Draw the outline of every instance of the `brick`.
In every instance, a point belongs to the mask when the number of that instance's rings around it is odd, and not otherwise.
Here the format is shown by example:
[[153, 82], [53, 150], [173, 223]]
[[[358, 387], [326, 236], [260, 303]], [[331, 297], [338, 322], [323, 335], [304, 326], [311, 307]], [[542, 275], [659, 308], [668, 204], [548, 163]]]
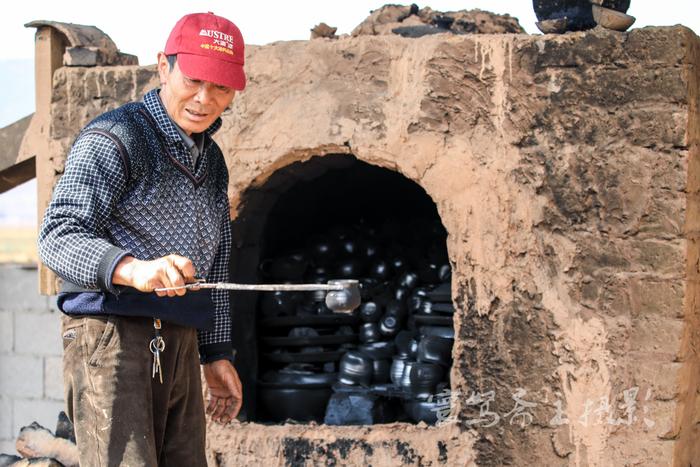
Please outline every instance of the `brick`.
[[60, 313], [51, 311], [35, 312], [26, 311], [24, 312], [16, 312], [14, 317], [15, 327], [14, 335], [15, 339], [14, 352], [21, 354], [43, 355], [58, 356], [62, 355], [62, 346], [60, 328]]
[[685, 265], [684, 262], [685, 244], [681, 242], [665, 242], [648, 240], [639, 242], [630, 242], [633, 249], [631, 256], [634, 257], [636, 264], [636, 269], [658, 273], [682, 273]]
[[667, 361], [653, 361], [650, 359], [645, 359], [643, 364], [636, 364], [642, 359], [634, 360], [627, 364], [629, 370], [632, 375], [632, 385], [636, 385], [644, 390], [640, 392], [640, 400], [645, 399], [647, 389], [651, 390], [651, 398], [663, 401], [668, 401], [675, 400], [680, 394], [681, 388], [679, 382], [681, 372], [683, 367], [683, 363]]
[[651, 352], [668, 357], [669, 362], [677, 360], [681, 350], [681, 344], [684, 330], [686, 323], [682, 320], [669, 317], [662, 317], [651, 315], [642, 315], [632, 321], [632, 326], [630, 330], [629, 341], [631, 348], [643, 352]]
[[629, 291], [632, 303], [632, 315], [636, 318], [641, 316], [652, 315], [660, 316], [668, 319], [675, 318], [682, 318], [684, 313], [683, 305], [684, 283], [680, 280], [657, 279], [652, 277], [643, 277], [629, 279]]
[[0, 393], [4, 396], [31, 397], [42, 397], [43, 391], [43, 360], [41, 357], [8, 355], [0, 355]]
[[35, 421], [53, 432], [55, 430], [58, 416], [60, 411], [65, 410], [65, 406], [63, 402], [54, 401], [23, 399], [15, 399], [13, 409], [13, 432], [18, 433], [21, 428], [30, 424]]
[[0, 311], [0, 353], [10, 353], [13, 348], [13, 313], [6, 311]]
[[31, 310], [40, 311], [47, 310], [49, 302], [47, 297], [41, 296], [38, 291], [38, 272], [36, 268], [28, 268], [12, 265], [2, 265], [0, 268], [0, 284], [2, 284], [2, 295], [11, 298], [2, 305], [5, 309], [14, 310]]
[[61, 357], [46, 357], [44, 360], [44, 397], [49, 399], [58, 400], [64, 400], [63, 383], [63, 366]]
[[646, 430], [662, 439], [673, 439], [677, 434], [675, 431], [675, 418], [676, 406], [675, 402], [671, 402], [652, 400], [650, 401], [642, 401], [639, 405], [639, 417], [642, 424], [645, 418], [648, 423], [644, 425]]
[[[12, 431], [12, 404], [10, 399], [5, 397], [0, 396], [0, 439], [12, 439], [15, 434]], [[1, 449], [0, 452], [4, 452]]]

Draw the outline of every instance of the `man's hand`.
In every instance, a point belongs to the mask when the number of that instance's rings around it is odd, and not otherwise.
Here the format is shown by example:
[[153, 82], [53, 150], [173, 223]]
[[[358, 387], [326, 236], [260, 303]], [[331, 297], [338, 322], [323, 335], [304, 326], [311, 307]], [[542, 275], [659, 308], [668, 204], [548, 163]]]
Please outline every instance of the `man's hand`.
[[[113, 284], [130, 286], [144, 292], [151, 292], [157, 288], [165, 288], [182, 286], [195, 281], [195, 268], [190, 259], [177, 255], [169, 255], [150, 261], [142, 261], [130, 256], [124, 257], [116, 267], [112, 279]], [[182, 296], [187, 290], [183, 288], [178, 290], [163, 292], [157, 292], [157, 296], [167, 296], [172, 297], [176, 295]]]
[[227, 360], [218, 360], [202, 366], [209, 391], [209, 399], [206, 411], [210, 415], [214, 421], [224, 424], [233, 420], [238, 414], [242, 405], [242, 386], [238, 374], [231, 362]]

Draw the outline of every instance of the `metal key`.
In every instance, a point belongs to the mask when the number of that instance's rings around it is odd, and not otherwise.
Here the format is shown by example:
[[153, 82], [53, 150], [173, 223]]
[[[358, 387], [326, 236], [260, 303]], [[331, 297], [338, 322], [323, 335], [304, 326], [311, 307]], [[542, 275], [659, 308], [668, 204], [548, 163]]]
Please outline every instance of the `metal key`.
[[160, 359], [160, 352], [165, 351], [165, 343], [159, 331], [161, 328], [161, 323], [159, 319], [154, 319], [155, 337], [150, 341], [149, 348], [153, 356], [152, 378], [154, 378], [157, 373], [161, 384], [163, 383], [163, 374]]

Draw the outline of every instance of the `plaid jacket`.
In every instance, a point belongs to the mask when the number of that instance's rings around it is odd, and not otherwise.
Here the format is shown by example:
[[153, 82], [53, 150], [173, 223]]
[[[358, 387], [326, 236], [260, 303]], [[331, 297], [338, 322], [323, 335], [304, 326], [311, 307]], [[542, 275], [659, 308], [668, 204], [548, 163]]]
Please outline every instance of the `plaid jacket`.
[[65, 170], [56, 187], [39, 233], [39, 253], [43, 262], [65, 280], [81, 289], [71, 289], [58, 298], [62, 311], [70, 314], [99, 312], [126, 315], [155, 316], [178, 323], [198, 327], [200, 351], [204, 362], [228, 356], [231, 352], [229, 298], [227, 291], [212, 291], [210, 301], [207, 291], [188, 293], [183, 297], [159, 298], [152, 294], [137, 294], [112, 285], [111, 278], [117, 264], [126, 254], [147, 261], [169, 254], [178, 254], [192, 259], [198, 275], [211, 282], [227, 282], [231, 241], [227, 191], [228, 173], [221, 151], [210, 136], [221, 127], [220, 118], [206, 130], [203, 151], [194, 168], [191, 154], [163, 106], [156, 89], [146, 94], [142, 102], [129, 104], [102, 115], [86, 126], [76, 140], [67, 158]]

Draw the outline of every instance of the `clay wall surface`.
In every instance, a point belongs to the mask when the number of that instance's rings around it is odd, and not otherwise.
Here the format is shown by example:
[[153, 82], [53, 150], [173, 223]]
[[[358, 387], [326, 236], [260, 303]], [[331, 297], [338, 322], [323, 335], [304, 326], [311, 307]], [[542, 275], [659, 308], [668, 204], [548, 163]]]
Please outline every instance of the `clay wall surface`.
[[[269, 206], [246, 212], [247, 192], [263, 189], [270, 176], [292, 163], [330, 154], [351, 154], [364, 162], [394, 170], [420, 185], [434, 201], [449, 235], [447, 242], [452, 270], [456, 336], [451, 377], [457, 422], [435, 427], [398, 424], [340, 428], [314, 425], [266, 426], [248, 422], [226, 427], [210, 426], [208, 444], [213, 465], [244, 465], [248, 460], [272, 465], [405, 463], [419, 465], [685, 465], [699, 463], [698, 424], [700, 417], [700, 319], [698, 315], [698, 193], [697, 38], [688, 28], [645, 28], [627, 33], [596, 31], [555, 36], [501, 35], [429, 36], [418, 39], [379, 36], [288, 42], [248, 48], [249, 88], [237, 97], [217, 137], [230, 167], [231, 216], [265, 215]], [[137, 97], [156, 83], [153, 67], [68, 68], [55, 72], [52, 111], [53, 161], [59, 174], [65, 152], [82, 125], [103, 111]], [[496, 395], [489, 408], [502, 416], [490, 429], [478, 422], [480, 405], [469, 405], [468, 394], [492, 392]], [[521, 398], [536, 404], [526, 427], [510, 414], [518, 387], [527, 391]], [[245, 256], [250, 232], [234, 231], [234, 261]], [[272, 201], [284, 189], [269, 189]]]

